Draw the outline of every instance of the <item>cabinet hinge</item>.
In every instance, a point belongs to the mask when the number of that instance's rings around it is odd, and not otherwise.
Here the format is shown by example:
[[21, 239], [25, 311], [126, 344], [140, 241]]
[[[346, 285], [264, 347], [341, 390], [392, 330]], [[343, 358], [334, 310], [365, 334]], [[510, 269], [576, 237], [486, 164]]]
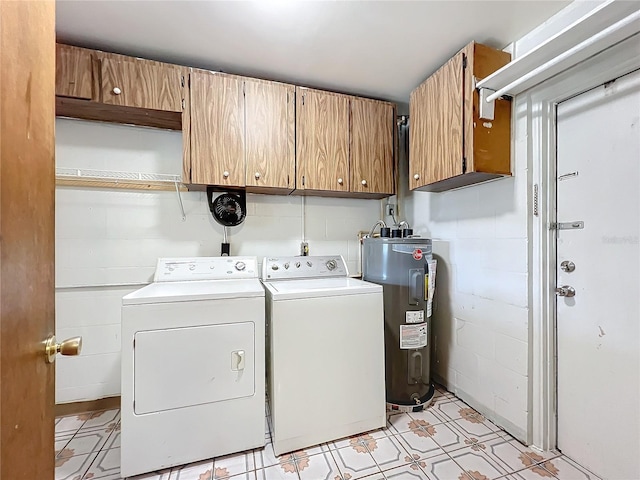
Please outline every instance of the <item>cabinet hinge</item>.
[[305, 177], [303, 174], [302, 179], [302, 186], [306, 185], [305, 184]]
[[185, 83], [185, 78], [183, 74], [181, 77], [181, 85], [184, 89]]
[[243, 95], [246, 95], [245, 89], [246, 83], [247, 82], [243, 82], [242, 89]]
[[287, 186], [289, 186], [290, 182], [290, 177], [291, 176], [287, 175]]
[[184, 106], [186, 105], [185, 103], [185, 99], [183, 98], [181, 102], [182, 107], [183, 111], [186, 107]]
[[464, 55], [463, 53], [462, 64], [463, 69], [466, 68], [467, 68], [467, 57], [465, 53]]
[[302, 104], [304, 107], [305, 101], [305, 95], [303, 92], [302, 97]]
[[467, 169], [467, 161], [466, 157], [463, 157], [462, 162], [462, 172], [463, 174], [466, 173]]

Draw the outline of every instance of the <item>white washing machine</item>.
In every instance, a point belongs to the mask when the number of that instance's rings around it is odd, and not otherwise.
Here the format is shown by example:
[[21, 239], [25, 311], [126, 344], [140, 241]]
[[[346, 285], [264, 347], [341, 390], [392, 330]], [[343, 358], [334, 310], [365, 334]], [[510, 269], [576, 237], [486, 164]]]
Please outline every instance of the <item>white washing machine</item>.
[[271, 436], [276, 455], [386, 426], [384, 342], [383, 291], [380, 285], [350, 278], [342, 256], [270, 257], [264, 259], [262, 278], [266, 290], [268, 353], [267, 367], [273, 431]]
[[258, 278], [258, 265], [255, 257], [204, 257], [159, 259], [153, 283], [123, 298], [122, 319], [121, 475], [125, 477], [259, 447], [264, 445], [265, 383], [265, 307], [264, 290]]

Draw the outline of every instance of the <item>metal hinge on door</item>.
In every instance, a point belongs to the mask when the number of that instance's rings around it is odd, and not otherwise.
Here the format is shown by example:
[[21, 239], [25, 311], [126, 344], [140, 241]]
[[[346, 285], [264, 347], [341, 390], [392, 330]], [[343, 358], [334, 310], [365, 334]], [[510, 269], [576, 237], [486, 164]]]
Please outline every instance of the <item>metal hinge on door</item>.
[[182, 109], [184, 110], [185, 108], [185, 99], [183, 98], [181, 102]]
[[183, 87], [184, 89], [185, 83], [185, 78], [183, 74], [181, 77], [181, 87]]
[[549, 229], [552, 230], [563, 230], [580, 229], [584, 229], [584, 221], [575, 221], [573, 222], [567, 222], [551, 223]]
[[305, 101], [305, 95], [303, 92], [302, 97], [302, 104], [304, 107]]

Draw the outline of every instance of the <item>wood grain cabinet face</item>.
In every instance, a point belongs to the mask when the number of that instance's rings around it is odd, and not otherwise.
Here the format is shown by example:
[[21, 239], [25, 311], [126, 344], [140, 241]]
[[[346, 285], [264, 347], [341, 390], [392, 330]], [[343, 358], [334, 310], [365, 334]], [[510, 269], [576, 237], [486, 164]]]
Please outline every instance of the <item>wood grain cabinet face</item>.
[[410, 94], [410, 135], [409, 180], [412, 189], [437, 182], [463, 173], [462, 169], [463, 157], [463, 54], [459, 53]]
[[244, 84], [245, 106], [245, 121], [246, 187], [294, 189], [295, 177], [295, 150], [294, 146], [295, 118], [295, 86], [258, 80], [246, 80]]
[[126, 57], [119, 55], [103, 54], [101, 63], [102, 87], [102, 102], [107, 104], [177, 112], [182, 112], [183, 86], [183, 72], [182, 68], [172, 65], [141, 59]]
[[297, 153], [297, 188], [307, 190], [349, 192], [349, 97], [343, 95], [304, 88], [297, 88], [296, 111], [297, 141], [296, 145]]
[[510, 175], [510, 128], [511, 122], [510, 101], [496, 100], [494, 120], [488, 121], [479, 118], [478, 94], [474, 86], [474, 77], [480, 80], [510, 62], [510, 55], [483, 45], [471, 42], [435, 73], [413, 91], [410, 98], [409, 188], [430, 191], [443, 191], [503, 176]]
[[394, 194], [394, 183], [393, 146], [395, 122], [393, 104], [358, 98], [352, 98], [350, 102], [351, 118], [351, 145], [350, 154], [351, 192]]
[[91, 51], [86, 49], [60, 44], [56, 44], [56, 95], [59, 96], [90, 100], [92, 99], [93, 84], [92, 67], [92, 58]]
[[235, 187], [245, 186], [244, 98], [243, 91], [243, 81], [238, 77], [209, 72], [193, 71], [191, 75], [190, 95], [191, 127], [191, 184], [220, 185]]

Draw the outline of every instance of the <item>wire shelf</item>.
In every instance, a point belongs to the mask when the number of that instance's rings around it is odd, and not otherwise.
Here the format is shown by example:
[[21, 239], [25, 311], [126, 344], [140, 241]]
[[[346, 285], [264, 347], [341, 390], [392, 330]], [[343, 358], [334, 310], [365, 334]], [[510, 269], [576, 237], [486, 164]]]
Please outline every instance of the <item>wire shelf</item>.
[[135, 172], [129, 172], [102, 170], [67, 168], [56, 168], [56, 176], [60, 178], [71, 179], [79, 179], [102, 181], [125, 182], [142, 182], [169, 183], [173, 184], [178, 183], [183, 183], [180, 175]]

